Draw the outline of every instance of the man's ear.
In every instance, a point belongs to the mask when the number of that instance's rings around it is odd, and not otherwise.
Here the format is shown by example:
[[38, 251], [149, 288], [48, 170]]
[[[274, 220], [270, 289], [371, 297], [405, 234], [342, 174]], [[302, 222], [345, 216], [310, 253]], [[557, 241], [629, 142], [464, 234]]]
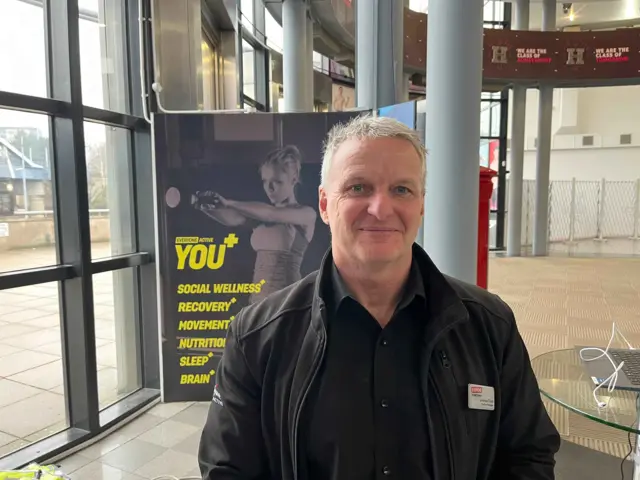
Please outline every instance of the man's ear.
[[321, 185], [319, 188], [319, 209], [320, 215], [324, 223], [328, 225], [329, 221], [327, 210], [327, 194], [324, 188]]

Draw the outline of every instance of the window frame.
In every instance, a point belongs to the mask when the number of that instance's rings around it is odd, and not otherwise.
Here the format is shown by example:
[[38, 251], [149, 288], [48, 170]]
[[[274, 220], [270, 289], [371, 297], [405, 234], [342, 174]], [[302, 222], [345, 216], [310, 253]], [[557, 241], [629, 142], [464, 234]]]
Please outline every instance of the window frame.
[[[150, 406], [160, 398], [160, 376], [156, 292], [154, 185], [151, 145], [151, 127], [142, 117], [142, 88], [138, 76], [142, 60], [149, 80], [152, 69], [149, 57], [141, 60], [138, 47], [139, 17], [148, 18], [150, 13], [149, 0], [143, 0], [140, 13], [137, 0], [119, 0], [126, 14], [122, 41], [125, 46], [125, 64], [128, 114], [83, 105], [80, 50], [79, 21], [89, 15], [78, 7], [77, 0], [17, 0], [43, 7], [48, 90], [50, 98], [0, 91], [0, 108], [43, 114], [50, 118], [52, 184], [58, 264], [35, 268], [0, 273], [0, 291], [24, 286], [58, 282], [66, 408], [68, 428], [0, 458], [0, 470], [19, 468], [29, 463], [53, 459], [108, 430], [123, 420]], [[84, 131], [85, 120], [126, 129], [130, 146], [129, 182], [134, 185], [132, 201], [132, 219], [135, 253], [92, 259], [91, 250], [87, 172]], [[99, 408], [95, 340], [95, 321], [93, 295], [93, 274], [128, 269], [134, 270], [134, 303], [135, 321], [140, 333], [136, 354], [142, 387], [104, 409]], [[150, 47], [150, 31], [145, 25], [144, 35], [147, 51]], [[155, 109], [153, 99], [149, 97], [150, 109]]]

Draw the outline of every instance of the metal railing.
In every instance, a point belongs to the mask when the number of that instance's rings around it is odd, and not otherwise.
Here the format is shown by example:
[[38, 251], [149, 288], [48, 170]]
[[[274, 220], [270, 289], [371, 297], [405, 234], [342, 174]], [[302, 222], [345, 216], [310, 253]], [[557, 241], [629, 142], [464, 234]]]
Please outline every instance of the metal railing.
[[[577, 181], [575, 178], [569, 181], [550, 181], [549, 200], [549, 242], [572, 242], [591, 239], [598, 240], [621, 238], [640, 240], [640, 179], [632, 181]], [[524, 180], [523, 188], [522, 246], [532, 246], [535, 203], [535, 180]]]
[[[4, 217], [0, 216], [0, 220], [5, 219], [3, 220], [14, 219], [12, 220], [24, 218], [25, 219], [37, 217], [51, 217], [55, 214], [53, 210], [27, 210], [16, 208], [14, 211], [13, 215]], [[101, 217], [108, 216], [109, 212], [109, 209], [89, 209], [89, 213], [91, 217], [99, 216]]]

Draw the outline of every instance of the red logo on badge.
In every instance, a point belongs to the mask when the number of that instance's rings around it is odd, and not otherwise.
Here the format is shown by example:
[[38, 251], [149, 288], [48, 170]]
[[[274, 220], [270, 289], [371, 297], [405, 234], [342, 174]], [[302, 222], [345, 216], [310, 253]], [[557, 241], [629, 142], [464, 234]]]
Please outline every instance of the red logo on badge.
[[471, 393], [474, 394], [481, 394], [483, 390], [483, 388], [478, 386], [474, 386], [476, 387], [471, 387]]

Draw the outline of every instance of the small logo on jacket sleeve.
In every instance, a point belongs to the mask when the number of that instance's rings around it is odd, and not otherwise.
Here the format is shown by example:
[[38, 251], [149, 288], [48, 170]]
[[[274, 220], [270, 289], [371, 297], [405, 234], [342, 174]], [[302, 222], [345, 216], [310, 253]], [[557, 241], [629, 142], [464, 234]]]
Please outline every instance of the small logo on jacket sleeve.
[[218, 389], [218, 385], [216, 384], [214, 388], [213, 397], [212, 401], [221, 406], [224, 406], [221, 395], [220, 394]]

